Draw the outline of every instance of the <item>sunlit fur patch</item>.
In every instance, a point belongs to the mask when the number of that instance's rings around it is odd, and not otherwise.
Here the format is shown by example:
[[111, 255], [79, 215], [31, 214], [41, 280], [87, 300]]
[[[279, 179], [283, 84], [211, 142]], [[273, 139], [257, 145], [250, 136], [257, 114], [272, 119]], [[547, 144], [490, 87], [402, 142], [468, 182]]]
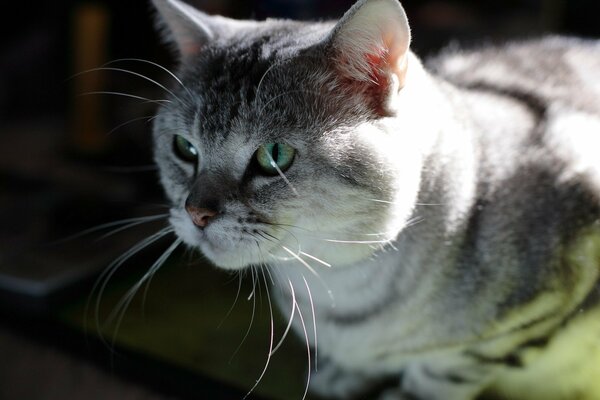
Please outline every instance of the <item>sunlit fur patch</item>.
[[[573, 310], [574, 316], [543, 348], [532, 347], [524, 349], [519, 355], [524, 367], [517, 369], [504, 369], [488, 392], [500, 399], [523, 400], [562, 400], [566, 399], [593, 400], [600, 399], [600, 325], [600, 307], [596, 305], [594, 310]], [[579, 295], [589, 291], [589, 286], [594, 282], [600, 271], [600, 229], [585, 230], [567, 251], [566, 258], [572, 265], [574, 270], [580, 272], [579, 283], [588, 290], [579, 290]], [[577, 301], [578, 294], [574, 294], [573, 301]]]

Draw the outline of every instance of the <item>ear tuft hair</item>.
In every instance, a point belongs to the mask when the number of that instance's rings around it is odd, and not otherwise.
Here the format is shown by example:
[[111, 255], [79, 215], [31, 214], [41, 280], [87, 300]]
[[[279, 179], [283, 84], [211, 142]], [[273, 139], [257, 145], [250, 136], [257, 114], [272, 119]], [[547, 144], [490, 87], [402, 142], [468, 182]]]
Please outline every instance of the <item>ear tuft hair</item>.
[[406, 15], [398, 0], [360, 0], [346, 13], [334, 28], [329, 39], [334, 52], [334, 57], [337, 69], [346, 77], [353, 80], [384, 85], [392, 74], [396, 76], [402, 85], [407, 66], [407, 57], [411, 40], [410, 30]]
[[179, 54], [184, 58], [197, 55], [207, 43], [214, 39], [215, 35], [214, 29], [211, 28], [211, 17], [205, 14], [191, 6], [178, 0], [153, 0], [153, 4], [157, 11], [157, 25], [158, 29], [162, 34], [165, 41], [171, 44], [174, 44]]

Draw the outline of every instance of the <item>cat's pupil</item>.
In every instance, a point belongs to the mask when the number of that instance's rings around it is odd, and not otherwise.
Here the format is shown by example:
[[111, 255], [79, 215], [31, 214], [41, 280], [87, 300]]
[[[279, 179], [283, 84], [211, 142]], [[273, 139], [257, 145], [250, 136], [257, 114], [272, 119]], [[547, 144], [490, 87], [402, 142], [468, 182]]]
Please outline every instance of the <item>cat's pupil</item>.
[[189, 163], [196, 163], [198, 156], [198, 152], [194, 146], [187, 140], [179, 135], [174, 136], [174, 146], [175, 154], [182, 160]]
[[257, 150], [254, 157], [258, 163], [261, 172], [267, 175], [277, 175], [280, 171], [284, 171], [289, 168], [294, 158], [295, 150], [289, 145], [281, 143], [267, 143], [260, 146]]

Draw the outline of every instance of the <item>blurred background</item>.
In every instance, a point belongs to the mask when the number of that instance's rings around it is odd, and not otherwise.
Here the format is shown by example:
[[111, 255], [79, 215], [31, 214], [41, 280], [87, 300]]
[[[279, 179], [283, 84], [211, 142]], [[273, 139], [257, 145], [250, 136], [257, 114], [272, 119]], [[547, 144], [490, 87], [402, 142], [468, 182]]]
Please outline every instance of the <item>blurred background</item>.
[[[126, 250], [165, 226], [165, 205], [152, 164], [150, 132], [155, 103], [164, 94], [139, 73], [170, 86], [172, 78], [156, 64], [173, 69], [173, 59], [154, 32], [151, 8], [147, 0], [68, 1], [15, 2], [5, 11], [0, 38], [0, 356], [0, 399], [117, 399], [190, 398], [241, 399], [261, 372], [266, 357], [268, 312], [264, 305], [253, 323], [249, 319], [257, 302], [247, 282], [241, 282], [241, 299], [226, 318], [239, 290], [237, 277], [220, 272], [178, 251], [160, 271], [143, 299], [134, 298], [120, 323], [109, 315], [121, 298], [170, 243], [168, 238], [141, 251], [114, 273], [99, 299], [98, 280], [101, 273]], [[556, 33], [595, 38], [600, 37], [600, 3], [596, 0], [405, 0], [404, 4], [413, 28], [413, 50], [425, 57], [450, 44], [472, 45]], [[278, 17], [308, 19], [338, 18], [354, 2], [350, 0], [189, 0], [193, 4], [210, 13], [239, 18]], [[253, 398], [276, 399], [302, 398], [306, 363], [302, 347], [291, 338], [288, 346], [257, 389]], [[245, 344], [239, 346], [250, 324], [252, 329]], [[107, 64], [113, 70], [93, 70]]]

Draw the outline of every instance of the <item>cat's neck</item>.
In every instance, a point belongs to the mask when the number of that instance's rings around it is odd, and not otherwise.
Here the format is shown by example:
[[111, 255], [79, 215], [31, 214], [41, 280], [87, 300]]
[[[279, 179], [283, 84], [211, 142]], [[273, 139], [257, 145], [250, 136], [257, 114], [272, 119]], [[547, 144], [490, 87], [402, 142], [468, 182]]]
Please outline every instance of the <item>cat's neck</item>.
[[[422, 163], [419, 186], [409, 220], [416, 221], [415, 225], [399, 230], [393, 241], [360, 260], [346, 265], [328, 267], [307, 258], [305, 263], [293, 259], [278, 263], [273, 267], [280, 271], [275, 274], [278, 286], [296, 288], [295, 296], [310, 302], [306, 286], [313, 287], [312, 301], [327, 309], [335, 306], [336, 310], [369, 307], [369, 296], [374, 302], [380, 300], [379, 294], [369, 288], [384, 287], [388, 281], [401, 282], [407, 293], [428, 282], [420, 282], [417, 276], [422, 276], [425, 259], [440, 262], [450, 259], [451, 246], [441, 245], [463, 230], [468, 216], [476, 201], [478, 151], [468, 117], [459, 103], [460, 94], [450, 85], [438, 81], [425, 70], [418, 59], [412, 55], [406, 84], [393, 103], [398, 116], [388, 118], [384, 121], [392, 135], [412, 135], [416, 158]], [[405, 188], [399, 186], [396, 191], [401, 195], [406, 194]], [[398, 160], [398, 170], [402, 174], [403, 160]], [[431, 268], [444, 269], [439, 264]], [[331, 242], [322, 244], [331, 248]], [[351, 243], [346, 251], [352, 251]]]
[[[463, 101], [461, 91], [450, 84], [430, 74], [423, 66], [418, 58], [411, 53], [407, 83], [396, 100], [397, 118], [396, 134], [414, 136], [420, 147], [422, 166], [419, 190], [411, 219], [421, 215], [437, 225], [438, 229], [448, 233], [460, 228], [461, 223], [475, 203], [478, 176], [477, 172], [481, 154], [469, 110]], [[399, 187], [397, 192], [402, 193], [403, 188]]]

